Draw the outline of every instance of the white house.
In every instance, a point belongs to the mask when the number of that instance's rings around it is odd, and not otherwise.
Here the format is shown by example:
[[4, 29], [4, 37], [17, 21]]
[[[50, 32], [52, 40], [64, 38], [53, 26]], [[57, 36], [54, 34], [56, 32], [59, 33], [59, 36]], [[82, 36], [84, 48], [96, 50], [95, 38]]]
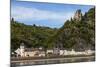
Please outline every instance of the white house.
[[45, 57], [46, 56], [46, 52], [45, 51], [41, 51], [39, 54], [39, 57]]
[[53, 51], [54, 56], [55, 55], [59, 55], [60, 53], [60, 49], [58, 48], [54, 48]]
[[46, 54], [53, 54], [53, 49], [47, 49], [46, 52]]
[[95, 51], [88, 49], [90, 50], [86, 50], [85, 53], [87, 55], [91, 55], [95, 53]]
[[32, 48], [26, 48], [25, 51], [25, 57], [38, 57], [39, 55], [39, 50]]
[[25, 48], [24, 44], [23, 43], [19, 46], [21, 47], [14, 51], [17, 53], [17, 56], [24, 57], [38, 57], [45, 56], [45, 51], [41, 48]]
[[64, 50], [60, 50], [60, 55], [64, 55], [65, 51]]
[[16, 51], [15, 49], [15, 53], [17, 54], [17, 57], [21, 54], [20, 49], [19, 47]]

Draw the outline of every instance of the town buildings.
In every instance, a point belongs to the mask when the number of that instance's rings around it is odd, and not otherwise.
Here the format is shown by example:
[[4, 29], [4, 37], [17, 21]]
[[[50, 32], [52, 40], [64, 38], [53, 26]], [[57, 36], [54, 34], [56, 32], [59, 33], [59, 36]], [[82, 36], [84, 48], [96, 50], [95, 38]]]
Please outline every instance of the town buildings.
[[64, 49], [55, 48], [51, 49], [46, 49], [45, 51], [45, 49], [41, 47], [39, 48], [25, 48], [25, 45], [23, 43], [19, 46], [21, 47], [16, 50], [15, 51], [17, 57], [39, 57], [52, 56], [63, 56], [74, 55], [72, 56], [77, 55], [91, 55], [95, 53], [95, 51], [89, 49], [84, 51], [75, 51], [74, 49], [70, 50]]

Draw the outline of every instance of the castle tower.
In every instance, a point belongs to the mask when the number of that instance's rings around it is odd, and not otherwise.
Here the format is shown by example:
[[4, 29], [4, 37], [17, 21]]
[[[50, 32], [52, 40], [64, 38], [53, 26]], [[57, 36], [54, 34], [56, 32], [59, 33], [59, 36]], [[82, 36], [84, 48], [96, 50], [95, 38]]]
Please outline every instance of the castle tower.
[[73, 19], [77, 21], [81, 21], [82, 17], [82, 14], [80, 9], [76, 11]]

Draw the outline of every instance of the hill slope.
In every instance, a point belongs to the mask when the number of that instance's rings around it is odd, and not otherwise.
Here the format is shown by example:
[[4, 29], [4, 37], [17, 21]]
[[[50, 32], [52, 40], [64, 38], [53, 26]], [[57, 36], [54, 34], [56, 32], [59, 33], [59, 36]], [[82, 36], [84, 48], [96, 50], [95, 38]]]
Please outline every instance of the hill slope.
[[11, 45], [12, 51], [18, 48], [22, 42], [25, 43], [26, 48], [27, 47], [40, 47], [41, 46], [45, 48], [47, 47], [47, 44], [46, 44], [48, 40], [52, 35], [53, 37], [53, 34], [55, 34], [57, 30], [58, 29], [54, 29], [47, 27], [36, 26], [35, 24], [31, 25], [26, 25], [22, 23], [20, 23], [16, 21], [15, 22], [13, 18], [11, 21]]
[[[54, 48], [52, 47], [63, 48], [72, 49], [72, 48], [76, 50], [94, 49], [95, 49], [95, 8], [91, 8], [90, 10], [83, 15], [78, 15], [78, 13], [76, 13], [75, 17], [70, 19], [71, 20], [67, 20], [63, 26], [59, 29], [54, 29], [47, 27], [36, 26], [35, 24], [31, 25], [26, 25], [22, 23], [20, 23], [16, 21], [15, 22], [13, 18], [12, 17], [11, 24], [11, 47], [12, 51], [18, 48], [21, 42], [24, 42], [27, 47], [39, 47], [41, 46], [45, 48]], [[79, 12], [79, 14], [83, 14], [81, 12], [81, 10], [79, 10], [75, 12]], [[78, 18], [79, 16], [79, 20]]]
[[55, 36], [53, 36], [54, 39], [50, 41], [53, 47], [54, 46], [59, 48], [63, 48], [72, 49], [72, 48], [76, 50], [80, 50], [91, 49], [95, 49], [95, 8], [91, 8], [87, 13], [84, 14], [86, 15], [80, 16], [79, 14], [79, 19], [80, 19], [81, 16], [81, 19], [82, 20], [78, 20], [77, 18], [77, 20], [73, 18], [71, 18], [71, 19], [66, 21], [65, 23], [59, 30]]

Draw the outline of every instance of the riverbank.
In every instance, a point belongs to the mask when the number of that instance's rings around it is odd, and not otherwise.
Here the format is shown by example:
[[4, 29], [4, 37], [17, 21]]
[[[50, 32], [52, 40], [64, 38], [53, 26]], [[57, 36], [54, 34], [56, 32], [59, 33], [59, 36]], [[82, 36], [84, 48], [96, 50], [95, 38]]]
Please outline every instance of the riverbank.
[[65, 56], [51, 56], [39, 57], [11, 57], [12, 62], [13, 61], [26, 60], [30, 60], [43, 59], [47, 59], [60, 58], [67, 58], [80, 57], [85, 57], [96, 56], [94, 55], [69, 55]]
[[89, 57], [94, 58], [96, 57], [94, 56], [86, 56], [82, 57], [68, 57], [64, 58], [66, 57], [58, 58], [48, 58], [42, 59], [44, 58], [38, 59], [33, 59], [29, 60], [31, 59], [22, 60], [10, 61], [13, 62], [25, 62], [28, 61], [26, 62], [31, 61], [38, 61], [51, 60], [58, 60], [69, 59], [73, 59], [71, 58], [76, 59], [87, 58], [91, 58]]

